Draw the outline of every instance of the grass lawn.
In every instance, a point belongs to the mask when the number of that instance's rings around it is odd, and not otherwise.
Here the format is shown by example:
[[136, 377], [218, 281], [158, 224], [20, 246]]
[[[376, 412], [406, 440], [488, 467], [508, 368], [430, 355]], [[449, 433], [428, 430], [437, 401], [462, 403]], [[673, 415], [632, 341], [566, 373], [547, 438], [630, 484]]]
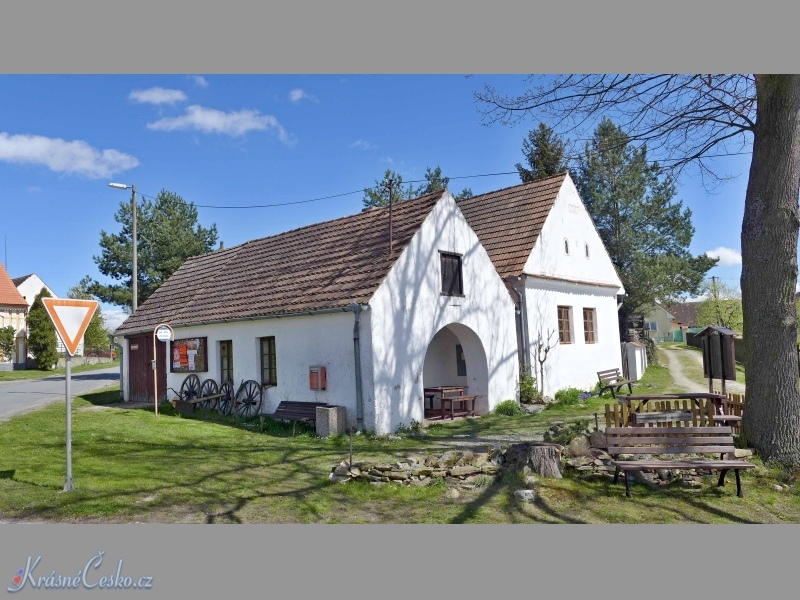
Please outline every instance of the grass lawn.
[[[679, 359], [687, 376], [694, 381], [707, 384], [708, 380], [703, 374], [702, 361], [702, 350], [693, 346], [689, 346], [681, 342], [666, 342], [658, 345], [658, 347], [665, 347], [685, 351], [684, 354], [679, 355]], [[736, 362], [736, 381], [746, 385], [745, 376], [745, 370], [742, 364]], [[715, 380], [718, 388], [720, 380]]]
[[[0, 382], [5, 381], [34, 379], [38, 379], [52, 376], [65, 374], [65, 367], [49, 370], [32, 369], [9, 371], [0, 371]], [[72, 366], [71, 371], [73, 374], [82, 372], [114, 367], [119, 368], [120, 361], [118, 359], [113, 362]]]
[[[331, 468], [349, 457], [350, 439], [345, 436], [322, 439], [301, 425], [293, 438], [291, 426], [270, 422], [262, 433], [256, 423], [243, 423], [220, 417], [214, 420], [178, 416], [168, 404], [155, 416], [152, 409], [132, 409], [118, 403], [118, 391], [113, 389], [74, 399], [72, 424], [73, 492], [61, 493], [65, 482], [65, 442], [64, 405], [56, 405], [13, 418], [0, 426], [0, 520], [113, 523], [572, 523], [800, 523], [800, 498], [794, 474], [761, 465], [743, 474], [744, 499], [737, 499], [733, 483], [718, 489], [713, 475], [698, 489], [669, 486], [654, 490], [635, 484], [632, 499], [626, 499], [623, 484], [613, 485], [606, 477], [565, 470], [563, 479], [539, 479], [534, 503], [518, 503], [512, 493], [524, 485], [513, 472], [450, 500], [444, 482], [426, 487], [328, 482]], [[479, 451], [484, 436], [541, 433], [554, 421], [585, 419], [594, 429], [594, 412], [601, 414], [608, 398], [588, 398], [583, 405], [549, 408], [536, 415], [503, 416], [493, 415], [429, 426], [423, 435], [403, 434], [397, 439], [365, 435], [353, 436], [353, 461], [394, 462], [412, 454], [441, 453], [453, 440], [473, 442]], [[671, 384], [664, 367], [651, 367], [634, 391], [658, 392]], [[774, 484], [790, 486], [779, 492]]]

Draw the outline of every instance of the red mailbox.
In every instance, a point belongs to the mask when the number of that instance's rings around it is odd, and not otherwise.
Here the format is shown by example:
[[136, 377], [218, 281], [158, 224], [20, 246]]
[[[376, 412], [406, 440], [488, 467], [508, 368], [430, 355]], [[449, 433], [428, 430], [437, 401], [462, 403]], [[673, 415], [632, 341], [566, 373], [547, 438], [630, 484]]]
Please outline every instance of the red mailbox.
[[317, 365], [317, 366], [310, 366], [309, 376], [310, 388], [312, 390], [326, 390], [326, 367]]

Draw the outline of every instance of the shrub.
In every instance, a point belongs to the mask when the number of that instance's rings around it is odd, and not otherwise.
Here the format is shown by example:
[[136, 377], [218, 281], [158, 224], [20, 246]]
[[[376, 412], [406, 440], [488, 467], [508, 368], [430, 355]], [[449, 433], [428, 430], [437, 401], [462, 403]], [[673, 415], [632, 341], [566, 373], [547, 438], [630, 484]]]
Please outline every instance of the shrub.
[[537, 382], [535, 377], [530, 373], [523, 373], [519, 383], [519, 398], [521, 403], [533, 403], [538, 401], [541, 399], [541, 395], [537, 387]]
[[516, 401], [509, 399], [501, 402], [496, 406], [494, 410], [495, 414], [507, 416], [515, 416], [521, 414], [522, 410]]
[[[569, 387], [556, 392], [554, 397], [555, 403], [565, 405], [575, 405], [581, 403], [583, 391], [577, 388]], [[587, 396], [583, 396], [584, 399]]]
[[646, 353], [648, 365], [658, 365], [658, 358], [657, 354], [656, 345], [652, 339], [648, 337], [644, 337], [641, 341], [644, 345], [646, 349]]

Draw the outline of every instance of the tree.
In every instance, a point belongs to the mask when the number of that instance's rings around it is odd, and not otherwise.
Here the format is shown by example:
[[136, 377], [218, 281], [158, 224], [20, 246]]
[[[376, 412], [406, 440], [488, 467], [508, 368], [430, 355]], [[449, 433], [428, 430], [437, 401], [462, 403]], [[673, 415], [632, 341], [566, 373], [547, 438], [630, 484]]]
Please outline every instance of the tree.
[[[390, 190], [392, 203], [415, 198], [422, 195], [447, 189], [450, 179], [442, 176], [441, 168], [437, 165], [436, 169], [426, 168], [425, 183], [416, 187], [410, 183], [404, 188], [402, 175], [389, 169], [385, 171], [383, 179], [375, 181], [375, 186], [365, 189], [362, 201], [365, 208], [388, 206], [390, 202]], [[473, 197], [471, 189], [465, 188], [454, 198], [458, 200]]]
[[[180, 196], [163, 189], [153, 201], [146, 198], [137, 206], [137, 240], [138, 305], [142, 303], [190, 257], [210, 251], [218, 241], [216, 225], [206, 228], [198, 223], [198, 212], [193, 203], [188, 203]], [[103, 230], [100, 234], [101, 255], [92, 257], [101, 273], [122, 283], [105, 285], [93, 280], [85, 289], [101, 301], [127, 308], [131, 307], [132, 269], [132, 224], [130, 203], [122, 200], [114, 218], [121, 226], [119, 233], [108, 233]]]
[[0, 360], [7, 361], [11, 359], [14, 349], [16, 332], [13, 326], [10, 325], [0, 328]]
[[800, 192], [800, 75], [607, 74], [571, 74], [547, 78], [519, 96], [505, 96], [488, 86], [476, 96], [488, 122], [513, 123], [530, 115], [537, 119], [545, 115], [558, 119], [569, 132], [604, 115], [618, 116], [617, 121], [636, 143], [650, 143], [677, 176], [689, 165], [696, 167], [706, 182], [719, 179], [709, 160], [715, 156], [750, 150], [751, 157], [741, 234], [742, 262], [741, 286], [743, 315], [744, 363], [747, 374], [746, 409], [743, 414], [742, 441], [749, 444], [765, 459], [793, 465], [800, 464], [800, 392], [797, 381], [797, 316], [793, 299], [798, 273], [797, 251], [800, 220], [797, 197]]
[[736, 332], [742, 332], [743, 324], [742, 305], [739, 292], [731, 287], [716, 281], [716, 277], [704, 282], [701, 291], [707, 298], [697, 306], [696, 322], [701, 326], [710, 325], [716, 325], [728, 328]]
[[[101, 307], [98, 305], [84, 334], [84, 349], [96, 349], [100, 348], [105, 349], [109, 348], [110, 344], [108, 331], [105, 327]], [[91, 278], [85, 276], [77, 285], [68, 291], [67, 297], [73, 299], [96, 300], [88, 290], [92, 283]]]
[[717, 261], [704, 255], [693, 257], [688, 250], [694, 231], [689, 208], [682, 210], [682, 201], [673, 202], [675, 187], [670, 179], [663, 177], [659, 166], [648, 162], [646, 147], [636, 148], [631, 145], [628, 136], [608, 119], [603, 119], [586, 145], [574, 180], [626, 291], [619, 313], [621, 335], [626, 335], [629, 315], [644, 311], [657, 301], [672, 303], [684, 295], [697, 294], [707, 272]]
[[567, 143], [559, 138], [552, 129], [540, 121], [538, 129], [529, 131], [527, 138], [523, 140], [523, 151], [529, 168], [524, 167], [520, 162], [515, 165], [523, 183], [534, 181], [567, 171], [567, 161], [565, 154]]
[[36, 297], [29, 311], [27, 320], [28, 334], [28, 347], [33, 355], [37, 368], [43, 370], [51, 370], [58, 360], [57, 343], [57, 336], [55, 328], [41, 299], [52, 297], [44, 287]]

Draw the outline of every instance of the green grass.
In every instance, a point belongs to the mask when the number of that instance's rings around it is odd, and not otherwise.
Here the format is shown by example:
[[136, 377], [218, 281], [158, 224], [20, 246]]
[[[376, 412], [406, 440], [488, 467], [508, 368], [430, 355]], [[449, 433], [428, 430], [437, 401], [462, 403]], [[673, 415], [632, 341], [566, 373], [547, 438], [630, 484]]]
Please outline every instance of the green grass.
[[[800, 523], [800, 500], [795, 475], [754, 461], [758, 468], [743, 474], [745, 498], [736, 498], [733, 484], [718, 489], [712, 477], [698, 490], [670, 486], [655, 491], [635, 484], [632, 499], [625, 499], [624, 486], [612, 484], [606, 477], [564, 471], [564, 479], [540, 479], [534, 503], [519, 504], [512, 495], [523, 483], [513, 473], [462, 492], [458, 499], [445, 498], [446, 484], [417, 487], [328, 482], [327, 476], [333, 466], [349, 457], [350, 438], [344, 435], [320, 440], [309, 428], [300, 426], [293, 437], [291, 426], [268, 421], [262, 432], [257, 421], [243, 422], [228, 418], [212, 420], [178, 416], [169, 404], [160, 408], [156, 417], [152, 409], [133, 409], [117, 403], [119, 393], [114, 389], [74, 399], [72, 425], [73, 491], [65, 493], [65, 440], [64, 407], [61, 403], [0, 423], [0, 520], [113, 523], [141, 522], [174, 523]], [[412, 454], [441, 453], [452, 440], [470, 441], [478, 451], [490, 444], [481, 440], [489, 435], [540, 434], [553, 422], [584, 418], [594, 425], [593, 412], [600, 412], [609, 399], [594, 397], [580, 405], [554, 406], [536, 415], [491, 415], [429, 426], [422, 435], [407, 434], [397, 439], [368, 435], [353, 436], [353, 461], [393, 462]], [[656, 392], [671, 384], [663, 367], [650, 367], [638, 386]], [[790, 485], [789, 490], [775, 491], [775, 483]]]
[[[10, 381], [36, 379], [65, 374], [65, 368], [57, 368], [50, 370], [31, 369], [10, 371], [0, 371], [0, 381]], [[118, 359], [114, 361], [106, 363], [90, 364], [72, 367], [70, 372], [76, 373], [114, 367], [119, 368], [120, 361]]]

